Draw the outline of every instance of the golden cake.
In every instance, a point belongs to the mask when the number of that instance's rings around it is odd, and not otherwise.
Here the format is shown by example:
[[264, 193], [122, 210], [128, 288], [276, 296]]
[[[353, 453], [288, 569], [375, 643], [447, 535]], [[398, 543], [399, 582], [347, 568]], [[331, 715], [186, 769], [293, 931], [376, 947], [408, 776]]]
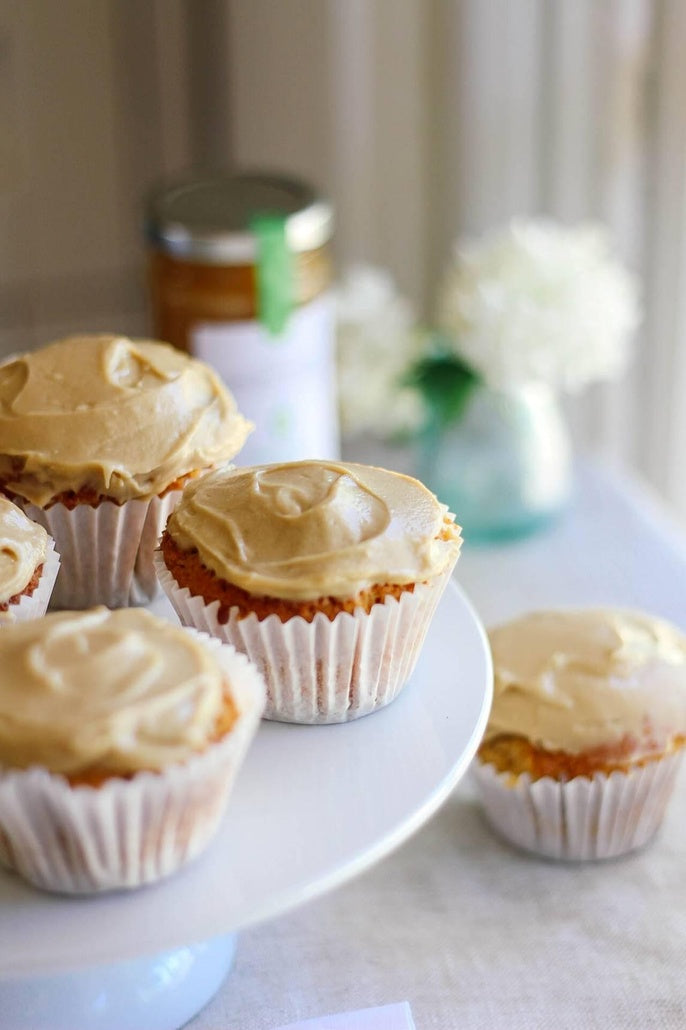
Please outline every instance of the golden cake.
[[258, 724], [264, 702], [264, 685], [259, 675], [243, 656], [216, 640], [158, 619], [143, 609], [110, 610], [100, 607], [80, 612], [60, 612], [4, 629], [0, 636], [0, 861], [34, 884], [50, 890], [77, 893], [135, 887], [170, 874], [202, 851], [217, 830], [236, 774]]
[[149, 601], [157, 588], [151, 556], [165, 521], [187, 479], [236, 456], [252, 426], [238, 413], [234, 399], [210, 367], [163, 343], [105, 334], [66, 337], [0, 366], [0, 490], [49, 531], [61, 556], [63, 569], [52, 600], [54, 607], [83, 608], [99, 602], [114, 607]]
[[559, 858], [603, 858], [625, 853], [649, 841], [661, 822], [686, 741], [686, 637], [670, 623], [641, 612], [612, 608], [585, 608], [531, 612], [494, 628], [489, 633], [494, 665], [494, 699], [488, 724], [474, 767], [488, 816], [496, 829], [513, 842], [529, 850]]
[[52, 540], [43, 527], [31, 521], [21, 509], [0, 494], [0, 625], [40, 617], [45, 613], [59, 569], [59, 559]]
[[361, 464], [314, 460], [215, 471], [185, 487], [180, 503], [169, 518], [156, 559], [160, 579], [182, 621], [217, 635], [248, 655], [265, 677], [268, 692], [267, 717], [298, 722], [332, 722], [348, 720], [375, 710], [393, 699], [411, 674], [434, 611], [460, 552], [460, 530], [445, 506], [415, 478]]

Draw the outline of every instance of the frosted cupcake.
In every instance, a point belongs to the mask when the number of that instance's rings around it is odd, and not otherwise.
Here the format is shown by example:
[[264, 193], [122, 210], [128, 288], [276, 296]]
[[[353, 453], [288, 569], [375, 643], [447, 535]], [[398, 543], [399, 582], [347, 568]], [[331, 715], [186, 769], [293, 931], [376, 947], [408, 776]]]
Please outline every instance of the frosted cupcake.
[[59, 569], [59, 559], [52, 540], [41, 526], [31, 521], [23, 511], [4, 497], [0, 496], [0, 626], [41, 616], [45, 613]]
[[252, 427], [238, 412], [233, 398], [210, 367], [165, 344], [102, 334], [68, 337], [21, 356], [0, 367], [0, 489], [52, 535], [62, 560], [62, 571], [51, 601], [54, 607], [84, 608], [101, 602], [111, 608], [150, 601], [157, 589], [151, 556], [168, 515], [188, 478], [236, 455]]
[[659, 828], [674, 783], [686, 739], [686, 637], [669, 623], [641, 613], [607, 608], [534, 612], [491, 630], [490, 636], [494, 665], [494, 699], [488, 726], [473, 769], [487, 815], [495, 829], [516, 845], [546, 856], [563, 859], [599, 859], [620, 855], [646, 844]]
[[136, 887], [172, 873], [207, 847], [220, 822], [234, 778], [259, 722], [264, 700], [264, 683], [243, 656], [219, 642], [162, 621], [142, 609], [96, 610], [51, 614], [40, 620], [6, 628], [0, 634], [0, 861], [37, 886], [54, 891], [80, 893]]
[[378, 468], [327, 461], [306, 461], [213, 472], [186, 487], [181, 501], [169, 520], [155, 561], [162, 584], [183, 623], [207, 631], [244, 652], [261, 670], [267, 685], [266, 717], [283, 721], [323, 723], [351, 720], [390, 703], [410, 677], [432, 616], [459, 554], [460, 533], [446, 507], [416, 479]]

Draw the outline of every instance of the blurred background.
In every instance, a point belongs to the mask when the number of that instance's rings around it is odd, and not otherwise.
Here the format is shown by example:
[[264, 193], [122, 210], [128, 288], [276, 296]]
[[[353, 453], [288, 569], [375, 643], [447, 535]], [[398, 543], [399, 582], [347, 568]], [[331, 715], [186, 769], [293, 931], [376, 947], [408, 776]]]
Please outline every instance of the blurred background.
[[608, 225], [623, 261], [640, 276], [644, 315], [630, 372], [617, 383], [595, 386], [573, 403], [572, 418], [576, 443], [641, 472], [686, 521], [686, 480], [681, 469], [686, 448], [686, 85], [686, 5], [677, 0], [323, 0], [3, 0], [0, 4], [0, 354], [29, 348], [74, 330], [149, 331], [141, 199], [159, 176], [194, 167], [261, 168], [300, 175], [331, 198], [336, 212], [335, 261], [339, 272], [360, 261], [386, 269], [422, 318], [430, 322], [441, 272], [456, 237], [485, 231], [515, 216], [546, 214], [568, 224], [591, 218]]

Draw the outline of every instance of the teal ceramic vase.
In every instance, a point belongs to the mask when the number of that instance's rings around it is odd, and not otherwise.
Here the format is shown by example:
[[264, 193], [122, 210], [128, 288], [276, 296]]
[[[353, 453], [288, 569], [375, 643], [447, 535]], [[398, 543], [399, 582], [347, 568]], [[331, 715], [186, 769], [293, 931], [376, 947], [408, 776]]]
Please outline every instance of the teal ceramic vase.
[[515, 389], [495, 391], [479, 385], [473, 390], [459, 419], [446, 425], [430, 424], [421, 439], [418, 475], [455, 514], [466, 543], [506, 540], [532, 533], [548, 523], [563, 511], [570, 498], [572, 477], [571, 445], [567, 423], [557, 394], [547, 386], [530, 384]]

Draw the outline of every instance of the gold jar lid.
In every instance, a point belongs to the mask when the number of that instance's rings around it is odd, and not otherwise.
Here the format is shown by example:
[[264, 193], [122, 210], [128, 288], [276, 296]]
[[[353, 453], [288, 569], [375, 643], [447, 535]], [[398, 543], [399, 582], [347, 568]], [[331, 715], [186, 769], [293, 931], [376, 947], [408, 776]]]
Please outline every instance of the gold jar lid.
[[245, 172], [189, 176], [163, 182], [150, 193], [146, 207], [146, 236], [152, 247], [172, 257], [189, 262], [214, 265], [249, 265], [255, 262], [258, 252], [257, 237], [251, 226], [256, 217], [271, 215], [284, 218], [287, 246], [294, 254], [318, 250], [329, 241], [333, 232], [333, 211], [331, 205], [305, 183], [295, 178], [266, 174]]

